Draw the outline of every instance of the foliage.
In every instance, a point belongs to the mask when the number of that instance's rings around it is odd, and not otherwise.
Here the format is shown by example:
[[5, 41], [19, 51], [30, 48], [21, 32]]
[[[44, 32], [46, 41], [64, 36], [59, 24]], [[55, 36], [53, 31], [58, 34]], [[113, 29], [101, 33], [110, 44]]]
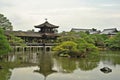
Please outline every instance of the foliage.
[[62, 36], [58, 38], [57, 41], [58, 42], [70, 41], [74, 41], [75, 39], [75, 37], [73, 36]]
[[83, 39], [88, 43], [94, 44], [95, 43], [93, 39], [92, 39], [90, 35], [84, 32], [79, 32], [75, 34], [78, 34], [79, 37], [76, 37], [77, 39], [82, 38]]
[[93, 52], [97, 53], [97, 49], [94, 44], [94, 41], [91, 37], [90, 39], [91, 36], [90, 35], [85, 33], [86, 32], [65, 32], [67, 33], [63, 32], [65, 33], [61, 33], [61, 37], [58, 39], [59, 45], [54, 48], [53, 50], [58, 52], [58, 56], [59, 55], [63, 54], [61, 55], [63, 56], [67, 54], [70, 56], [74, 56], [75, 55], [80, 57], [82, 55], [86, 55], [88, 53], [93, 53]]
[[5, 30], [12, 30], [12, 25], [10, 21], [5, 17], [3, 16], [5, 15], [0, 14], [0, 28], [4, 29]]
[[[62, 46], [60, 46], [58, 45], [59, 50], [62, 51], [59, 53], [68, 53], [69, 55], [74, 53], [74, 55], [78, 55], [90, 53], [97, 53], [98, 49], [98, 47], [100, 51], [102, 47], [103, 48], [107, 49], [108, 48], [114, 50], [120, 50], [120, 31], [118, 34], [111, 37], [107, 36], [109, 35], [101, 34], [88, 34], [84, 32], [64, 32], [60, 34], [62, 35], [61, 36], [58, 40], [58, 41], [61, 45], [62, 42], [71, 41], [76, 43], [77, 45], [77, 47], [74, 51], [73, 49], [70, 53], [70, 49], [69, 51], [65, 50], [64, 51], [60, 50]], [[64, 49], [63, 47], [62, 49]]]
[[106, 40], [106, 44], [108, 48], [116, 50], [116, 49], [119, 50], [120, 50], [120, 31], [118, 34]]
[[4, 36], [4, 32], [1, 28], [0, 30], [0, 55], [3, 54], [8, 53], [9, 49], [10, 51], [10, 46], [8, 42], [6, 37]]
[[58, 52], [60, 56], [61, 53], [67, 54], [69, 51], [75, 51], [77, 48], [77, 44], [75, 42], [69, 41], [65, 41], [67, 42], [63, 42], [59, 45], [54, 48], [53, 49], [53, 50]]
[[85, 53], [89, 53], [93, 52], [97, 53], [97, 47], [94, 46], [96, 45], [94, 45], [90, 43], [89, 43], [82, 38], [78, 39], [76, 43], [78, 44], [77, 49], [80, 51], [78, 52]]
[[85, 43], [81, 43], [80, 45], [79, 43], [79, 49], [78, 47], [79, 51], [86, 53], [97, 52], [97, 48], [92, 44]]
[[71, 41], [75, 41], [80, 38], [82, 38], [89, 43], [95, 44], [94, 43], [94, 41], [91, 37], [90, 39], [91, 35], [90, 37], [87, 33], [83, 32], [77, 32], [71, 31], [73, 32], [68, 32], [64, 33], [66, 32], [61, 33], [61, 37], [58, 38], [58, 42]]
[[104, 34], [92, 34], [91, 36], [90, 34], [90, 39], [91, 37], [93, 41], [94, 39], [94, 45], [97, 46], [103, 46], [104, 48], [106, 39], [108, 39], [108, 36]]
[[15, 35], [10, 35], [10, 39], [9, 42], [11, 45], [12, 46], [26, 46], [24, 40], [18, 37], [13, 36]]

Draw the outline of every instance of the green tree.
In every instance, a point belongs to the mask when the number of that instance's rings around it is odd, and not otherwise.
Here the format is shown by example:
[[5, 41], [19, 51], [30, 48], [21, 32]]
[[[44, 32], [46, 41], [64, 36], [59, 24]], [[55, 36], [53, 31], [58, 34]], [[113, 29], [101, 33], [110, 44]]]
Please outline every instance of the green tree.
[[11, 34], [9, 37], [10, 37], [10, 38], [9, 42], [11, 46], [24, 46], [22, 47], [26, 46], [25, 43], [26, 42], [22, 39]]
[[59, 39], [57, 40], [60, 45], [57, 46], [53, 49], [56, 51], [60, 54], [67, 54], [74, 57], [82, 57], [83, 55], [83, 57], [88, 53], [94, 53], [92, 52], [97, 53], [98, 50], [96, 46], [95, 45], [95, 40], [93, 38], [92, 39], [90, 35], [84, 32], [75, 32], [71, 31], [73, 32], [65, 32], [61, 33], [61, 37], [57, 38]]
[[106, 40], [106, 44], [108, 48], [116, 50], [120, 50], [120, 31], [118, 34]]
[[0, 28], [4, 29], [5, 30], [12, 30], [13, 27], [10, 21], [2, 14], [0, 14]]
[[72, 51], [76, 51], [77, 49], [77, 44], [75, 42], [71, 41], [65, 41], [67, 42], [63, 42], [57, 46], [53, 48], [53, 50], [58, 52], [58, 55], [64, 54], [68, 54]]
[[77, 49], [78, 49], [80, 53], [86, 53], [84, 54], [89, 53], [94, 53], [92, 52], [97, 53], [98, 50], [97, 47], [94, 47], [96, 46], [91, 43], [89, 43], [83, 38], [78, 39], [76, 41], [77, 45]]
[[93, 34], [89, 36], [91, 37], [90, 38], [94, 41], [94, 45], [97, 46], [103, 46], [104, 47], [105, 46], [105, 42], [108, 38], [108, 36], [104, 34]]
[[77, 32], [72, 34], [75, 34], [72, 36], [75, 36], [76, 40], [80, 39], [80, 38], [85, 40], [86, 42], [94, 44], [95, 43], [93, 39], [92, 39], [90, 35], [84, 32]]
[[6, 37], [4, 34], [4, 32], [0, 27], [0, 55], [3, 54], [8, 53], [10, 50], [11, 49]]
[[72, 31], [70, 32], [63, 32], [61, 33], [61, 37], [58, 38], [58, 42], [71, 41], [75, 41], [80, 38], [82, 38], [89, 43], [90, 43], [94, 44], [94, 40], [90, 37], [92, 36], [88, 36], [90, 35], [84, 32], [76, 32]]
[[52, 50], [59, 51], [67, 51], [76, 50], [77, 46], [78, 45], [74, 42], [70, 41], [65, 41], [67, 42], [63, 42], [59, 45], [57, 46]]
[[70, 41], [74, 41], [75, 39], [75, 37], [73, 36], [62, 36], [58, 38], [57, 41], [57, 42], [61, 43], [59, 42]]

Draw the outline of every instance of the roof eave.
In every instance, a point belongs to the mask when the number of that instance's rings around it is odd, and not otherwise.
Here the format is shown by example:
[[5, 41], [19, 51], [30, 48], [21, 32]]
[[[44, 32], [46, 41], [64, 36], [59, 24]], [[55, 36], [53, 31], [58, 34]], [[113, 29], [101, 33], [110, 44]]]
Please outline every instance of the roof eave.
[[[45, 26], [43, 26], [37, 25], [39, 26], [33, 26], [36, 28], [41, 28]], [[59, 28], [59, 26], [55, 26], [53, 27], [48, 27], [51, 28]]]

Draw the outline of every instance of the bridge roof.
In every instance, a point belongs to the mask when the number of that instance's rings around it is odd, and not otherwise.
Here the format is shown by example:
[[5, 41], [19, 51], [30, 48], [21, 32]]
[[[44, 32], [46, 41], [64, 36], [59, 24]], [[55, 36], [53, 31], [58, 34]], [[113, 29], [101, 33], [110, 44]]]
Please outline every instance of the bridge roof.
[[20, 37], [41, 37], [42, 35], [38, 32], [30, 32], [18, 31], [5, 31], [5, 35], [9, 36], [12, 35]]

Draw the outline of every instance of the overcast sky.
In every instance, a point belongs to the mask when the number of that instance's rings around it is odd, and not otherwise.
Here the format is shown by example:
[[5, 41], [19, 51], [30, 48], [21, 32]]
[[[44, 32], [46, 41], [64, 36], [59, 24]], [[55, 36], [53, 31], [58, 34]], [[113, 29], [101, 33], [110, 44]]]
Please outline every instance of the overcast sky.
[[12, 23], [14, 30], [29, 30], [34, 29], [34, 26], [42, 23], [46, 20], [44, 19], [47, 18], [49, 22], [55, 25], [60, 26], [59, 31], [59, 32], [64, 31], [68, 31], [72, 28], [95, 28], [101, 30], [107, 28], [118, 28], [116, 29], [120, 30], [120, 0], [0, 0], [0, 13], [4, 14]]

